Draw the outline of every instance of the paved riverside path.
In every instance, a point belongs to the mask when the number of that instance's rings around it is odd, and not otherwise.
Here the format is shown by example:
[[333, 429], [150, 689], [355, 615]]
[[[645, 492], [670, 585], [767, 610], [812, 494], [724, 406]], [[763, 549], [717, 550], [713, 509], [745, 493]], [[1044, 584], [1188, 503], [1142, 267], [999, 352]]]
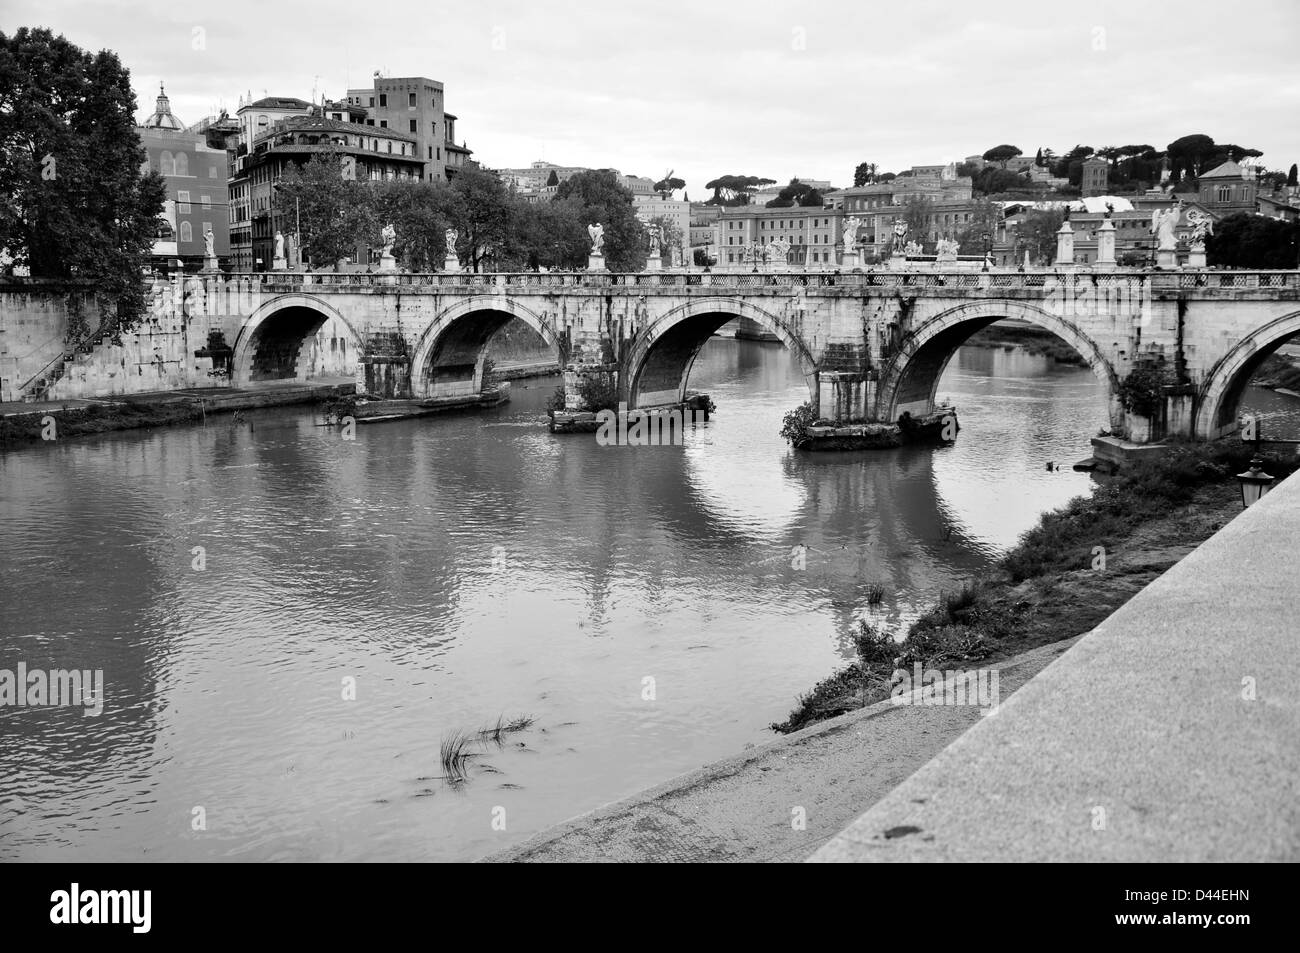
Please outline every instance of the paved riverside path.
[[[898, 707], [888, 700], [790, 734], [545, 831], [520, 845], [485, 858], [491, 862], [628, 861], [802, 861], [852, 820], [867, 805], [882, 797], [981, 718], [978, 707]], [[999, 671], [999, 693], [1003, 699], [1068, 648], [1074, 639], [1039, 648], [1002, 663], [989, 663]], [[806, 830], [795, 830], [795, 808], [806, 812]]]
[[1300, 859], [1300, 573], [1294, 549], [1300, 536], [1300, 476], [1288, 479], [1125, 604], [1001, 707], [883, 799], [864, 799], [864, 813], [815, 855], [814, 861], [1295, 861]]

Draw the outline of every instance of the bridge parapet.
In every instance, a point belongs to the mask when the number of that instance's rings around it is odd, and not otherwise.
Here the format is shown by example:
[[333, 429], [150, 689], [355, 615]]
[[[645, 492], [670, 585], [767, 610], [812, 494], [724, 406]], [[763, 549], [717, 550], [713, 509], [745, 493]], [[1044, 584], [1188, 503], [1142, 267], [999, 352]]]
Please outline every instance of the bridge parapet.
[[364, 290], [442, 293], [510, 293], [539, 294], [595, 292], [605, 294], [617, 289], [645, 294], [808, 293], [833, 294], [837, 291], [856, 295], [875, 289], [894, 291], [909, 289], [939, 294], [951, 291], [964, 295], [1002, 295], [1012, 291], [1039, 294], [1104, 289], [1119, 289], [1156, 295], [1173, 293], [1212, 297], [1257, 292], [1282, 296], [1300, 291], [1300, 271], [1227, 271], [1208, 269], [1171, 271], [1070, 269], [1050, 271], [873, 271], [838, 274], [822, 272], [746, 273], [659, 272], [655, 273], [405, 273], [387, 274], [266, 272], [229, 274], [227, 279], [259, 282], [265, 291], [299, 290], [309, 286], [317, 293], [352, 292]]

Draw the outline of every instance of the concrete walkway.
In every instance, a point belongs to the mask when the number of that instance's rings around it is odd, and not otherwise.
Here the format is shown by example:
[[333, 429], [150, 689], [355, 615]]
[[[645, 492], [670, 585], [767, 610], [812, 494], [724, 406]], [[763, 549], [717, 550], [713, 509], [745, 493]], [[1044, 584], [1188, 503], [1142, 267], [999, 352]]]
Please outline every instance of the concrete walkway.
[[864, 797], [865, 813], [815, 855], [814, 861], [1300, 861], [1300, 576], [1295, 549], [1300, 538], [1300, 475], [1283, 483], [1123, 606], [1016, 694], [992, 717], [985, 719], [874, 806]]
[[[523, 844], [487, 858], [489, 862], [626, 861], [802, 861], [852, 820], [863, 808], [886, 794], [982, 718], [976, 707], [906, 707], [886, 701], [791, 734], [542, 832]], [[997, 665], [1002, 699], [1070, 647], [1072, 640], [1040, 648]], [[799, 830], [794, 822], [801, 808], [807, 825]]]

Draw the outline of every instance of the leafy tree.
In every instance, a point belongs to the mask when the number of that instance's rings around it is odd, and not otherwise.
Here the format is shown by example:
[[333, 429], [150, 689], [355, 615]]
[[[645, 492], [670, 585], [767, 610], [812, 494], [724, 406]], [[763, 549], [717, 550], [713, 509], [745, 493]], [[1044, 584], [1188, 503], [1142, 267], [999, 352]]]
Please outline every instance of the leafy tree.
[[1031, 182], [1024, 174], [989, 165], [977, 172], [973, 179], [973, 191], [979, 194], [989, 195], [1021, 190], [1030, 186]]
[[661, 180], [654, 184], [654, 188], [663, 198], [667, 199], [671, 198], [674, 191], [685, 188], [685, 181], [674, 176], [672, 169]]
[[996, 232], [996, 228], [1003, 218], [1001, 206], [988, 201], [974, 203], [970, 221], [957, 233], [956, 238], [959, 243], [959, 253], [968, 255], [983, 254], [988, 243], [985, 236], [993, 236]]
[[1298, 169], [1297, 164], [1293, 163], [1290, 168], [1287, 179], [1287, 185], [1293, 187], [1297, 186], [1300, 182], [1298, 179]]
[[955, 174], [959, 177], [967, 177], [973, 180], [981, 171], [982, 167], [972, 162], [963, 162], [956, 167]]
[[1204, 134], [1191, 134], [1175, 140], [1166, 147], [1166, 154], [1170, 162], [1171, 176], [1176, 182], [1185, 176], [1195, 176], [1211, 168], [1209, 164], [1216, 154], [1216, 148], [1213, 138]]
[[1008, 144], [1001, 144], [990, 149], [985, 152], [982, 157], [986, 162], [998, 162], [1004, 170], [1008, 161], [1013, 158], [1022, 154], [1022, 150], [1014, 145]]
[[871, 184], [875, 182], [878, 174], [878, 164], [870, 162], [862, 162], [856, 168], [854, 174], [854, 187], [860, 187], [867, 184]]
[[767, 202], [765, 207], [791, 207], [797, 205], [803, 207], [821, 207], [824, 201], [821, 193], [806, 183], [802, 182], [796, 178], [792, 178], [789, 184], [780, 191], [776, 198]]
[[583, 171], [563, 182], [556, 194], [556, 201], [569, 202], [576, 206], [584, 226], [598, 221], [603, 227], [605, 256], [609, 268], [614, 271], [640, 271], [644, 266], [648, 252], [645, 231], [635, 214], [631, 192], [622, 185], [611, 170]]
[[707, 188], [713, 190], [714, 194], [705, 204], [732, 206], [746, 205], [752, 203], [752, 195], [755, 190], [767, 185], [775, 184], [775, 180], [749, 175], [723, 175], [705, 184]]
[[1297, 267], [1297, 253], [1300, 248], [1300, 223], [1284, 221], [1250, 213], [1239, 213], [1225, 218], [1217, 224], [1207, 243], [1207, 258], [1211, 265], [1245, 268], [1292, 269]]
[[887, 183], [895, 180], [898, 176], [894, 173], [890, 172], [886, 173], [880, 174], [878, 178], [878, 182], [883, 183]]
[[1045, 166], [1043, 149], [1039, 147], [1036, 152], [1034, 164], [1035, 166], [1040, 168]]
[[0, 213], [0, 248], [7, 249], [16, 264], [27, 266], [34, 277], [84, 279], [94, 283], [100, 333], [114, 333], [134, 325], [145, 310], [143, 268], [151, 249], [165, 198], [165, 183], [156, 172], [140, 173], [148, 156], [134, 128], [135, 100], [128, 71], [111, 51], [90, 54], [49, 30], [21, 28], [10, 37], [0, 32], [0, 190], [8, 199]]
[[302, 254], [313, 268], [329, 266], [356, 253], [359, 246], [378, 244], [380, 226], [373, 198], [365, 183], [343, 178], [341, 156], [332, 149], [314, 153], [305, 164], [289, 163], [274, 190], [274, 206], [278, 219], [299, 222]]
[[1027, 249], [1033, 263], [1050, 262], [1054, 260], [1056, 249], [1056, 234], [1064, 220], [1063, 211], [1056, 209], [1033, 209], [1025, 215], [1017, 231], [1018, 240], [1020, 247], [1018, 255], [1022, 256]]
[[925, 196], [915, 196], [903, 202], [902, 220], [908, 225], [908, 240], [923, 243], [930, 240], [931, 224], [930, 220], [933, 213], [933, 201]]
[[430, 272], [441, 266], [446, 254], [445, 231], [459, 217], [458, 196], [447, 182], [395, 181], [367, 185], [376, 210], [376, 218], [379, 225], [391, 223], [397, 233], [394, 254], [404, 268], [417, 272]]
[[[469, 265], [473, 271], [484, 270], [489, 259], [505, 257], [505, 246], [511, 232], [518, 206], [499, 176], [479, 169], [467, 168], [459, 172], [450, 184], [454, 197], [449, 206], [453, 219], [453, 226], [458, 230], [458, 248], [460, 261]], [[557, 196], [565, 189], [567, 182], [560, 186]]]
[[574, 270], [585, 266], [590, 245], [586, 227], [581, 218], [581, 209], [576, 203], [553, 201], [534, 205], [520, 204], [516, 211], [515, 222], [508, 244], [507, 264], [513, 270], [565, 269]]
[[1068, 178], [1072, 166], [1077, 162], [1077, 167], [1081, 169], [1082, 161], [1095, 153], [1092, 147], [1084, 145], [1077, 145], [1063, 156], [1056, 160], [1052, 168], [1053, 175], [1059, 178]]
[[558, 186], [559, 182], [557, 173], [555, 170], [551, 170], [545, 183], [547, 187], [551, 187]]

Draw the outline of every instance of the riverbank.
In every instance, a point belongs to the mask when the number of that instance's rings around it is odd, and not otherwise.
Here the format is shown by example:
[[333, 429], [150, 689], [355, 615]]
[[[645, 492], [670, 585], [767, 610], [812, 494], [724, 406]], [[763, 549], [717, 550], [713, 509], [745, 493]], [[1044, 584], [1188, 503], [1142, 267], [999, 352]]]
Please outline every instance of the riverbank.
[[74, 400], [58, 402], [0, 404], [0, 452], [39, 443], [126, 430], [189, 425], [205, 421], [208, 416], [262, 408], [328, 401], [355, 393], [355, 383], [340, 380], [326, 383], [308, 384], [299, 383], [269, 384], [251, 388], [208, 388], [149, 393], [91, 400]]
[[1087, 362], [1078, 352], [1053, 333], [1027, 323], [1000, 321], [978, 331], [963, 343], [964, 347], [1011, 350], [1019, 348], [1030, 354], [1048, 357], [1056, 362], [1074, 366], [1087, 367]]
[[[1241, 513], [1240, 491], [1234, 478], [1250, 449], [1230, 442], [1208, 447], [1179, 447], [1165, 460], [1139, 467], [1043, 519], [1006, 557], [993, 575], [944, 600], [898, 644], [864, 632], [864, 658], [820, 683], [779, 728], [788, 734], [542, 832], [515, 847], [484, 858], [489, 862], [632, 861], [800, 861], [808, 857], [982, 719], [978, 705], [895, 705], [888, 697], [888, 677], [897, 665], [909, 670], [914, 661], [948, 669], [985, 668], [997, 670], [999, 705], [1126, 602]], [[1272, 459], [1265, 469], [1279, 475], [1294, 467]]]
[[[996, 565], [992, 572], [955, 593], [941, 593], [935, 607], [909, 628], [905, 638], [862, 624], [858, 639], [858, 660], [829, 676], [804, 695], [786, 720], [770, 727], [779, 732], [790, 732], [888, 698], [893, 671], [911, 669], [914, 664], [952, 668], [986, 667], [1029, 650], [1086, 633], [1241, 512], [1240, 487], [1234, 475], [1247, 469], [1252, 449], [1233, 439], [1211, 445], [1177, 445], [1163, 458], [1138, 464], [1063, 508], [1046, 514]], [[1280, 478], [1296, 470], [1296, 460], [1266, 454], [1265, 471]]]

